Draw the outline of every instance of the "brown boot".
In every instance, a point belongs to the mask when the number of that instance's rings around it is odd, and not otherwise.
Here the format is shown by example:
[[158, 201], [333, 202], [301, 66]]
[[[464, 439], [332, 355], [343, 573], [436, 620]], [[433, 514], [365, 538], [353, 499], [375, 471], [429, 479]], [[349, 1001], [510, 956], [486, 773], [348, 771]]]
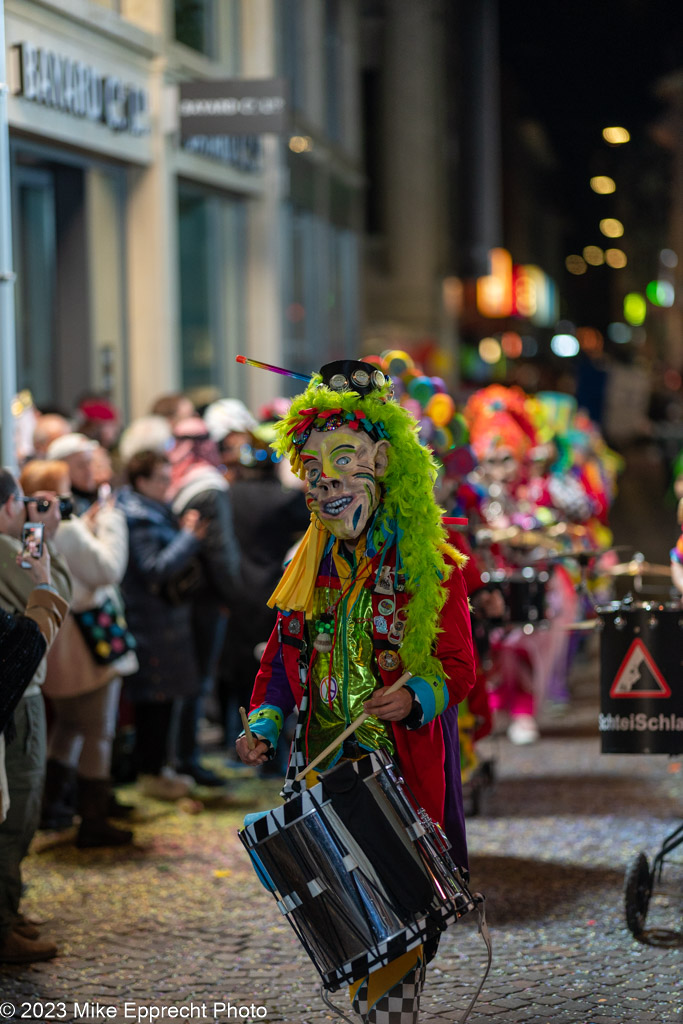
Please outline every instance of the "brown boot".
[[15, 917], [11, 930], [25, 938], [32, 940], [38, 939], [40, 934], [39, 930], [36, 925], [20, 913]]
[[0, 963], [21, 964], [47, 960], [56, 956], [58, 951], [55, 944], [45, 940], [31, 940], [11, 930], [0, 944]]

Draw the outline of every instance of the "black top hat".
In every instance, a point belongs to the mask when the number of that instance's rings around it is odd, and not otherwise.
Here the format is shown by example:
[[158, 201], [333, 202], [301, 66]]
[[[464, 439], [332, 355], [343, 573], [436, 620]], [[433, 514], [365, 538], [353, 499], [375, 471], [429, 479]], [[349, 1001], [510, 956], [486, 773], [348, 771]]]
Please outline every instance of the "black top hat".
[[341, 360], [325, 364], [320, 370], [323, 380], [323, 384], [335, 392], [355, 392], [364, 397], [374, 391], [380, 390], [388, 381], [386, 375], [374, 365], [362, 361], [352, 360]]

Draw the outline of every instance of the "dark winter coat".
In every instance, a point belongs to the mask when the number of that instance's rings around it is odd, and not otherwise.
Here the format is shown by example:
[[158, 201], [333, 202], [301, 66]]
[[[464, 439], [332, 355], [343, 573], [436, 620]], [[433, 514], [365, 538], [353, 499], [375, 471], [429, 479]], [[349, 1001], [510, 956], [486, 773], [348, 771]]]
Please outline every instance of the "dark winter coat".
[[137, 642], [137, 654], [140, 665], [138, 672], [125, 680], [125, 695], [132, 701], [167, 701], [177, 697], [193, 696], [199, 693], [200, 681], [191, 626], [191, 607], [189, 603], [173, 605], [164, 597], [164, 585], [181, 574], [199, 554], [200, 542], [195, 536], [181, 529], [171, 509], [128, 488], [123, 488], [116, 501], [126, 516], [129, 532], [129, 560], [121, 587], [128, 625]]
[[238, 595], [228, 622], [226, 641], [221, 660], [221, 678], [230, 691], [246, 704], [259, 666], [260, 656], [253, 653], [256, 645], [267, 641], [275, 624], [276, 612], [267, 606], [267, 602], [281, 577], [284, 558], [294, 543], [308, 528], [310, 517], [303, 492], [284, 488], [275, 475], [235, 481], [230, 488], [236, 535], [240, 550], [241, 572]]
[[192, 624], [200, 670], [206, 686], [212, 685], [224, 639], [226, 612], [231, 612], [235, 604], [240, 574], [239, 551], [234, 531], [232, 506], [227, 483], [220, 472], [211, 466], [199, 466], [189, 473], [186, 480], [173, 496], [172, 509], [179, 518], [188, 510], [196, 509], [208, 527], [200, 547], [199, 556], [203, 573], [203, 584], [193, 598]]

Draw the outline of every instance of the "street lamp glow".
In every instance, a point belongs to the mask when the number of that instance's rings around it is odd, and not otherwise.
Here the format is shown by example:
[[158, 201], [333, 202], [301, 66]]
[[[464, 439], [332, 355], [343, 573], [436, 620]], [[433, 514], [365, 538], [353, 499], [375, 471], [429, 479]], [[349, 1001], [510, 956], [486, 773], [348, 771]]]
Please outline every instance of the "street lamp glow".
[[591, 245], [585, 247], [583, 250], [583, 257], [586, 262], [587, 263], [593, 266], [601, 266], [604, 262], [604, 254], [602, 249], [597, 246]]
[[643, 295], [636, 293], [628, 293], [624, 298], [623, 306], [624, 318], [629, 325], [636, 327], [642, 325], [645, 320], [647, 312], [646, 300]]
[[627, 264], [627, 257], [623, 250], [616, 248], [610, 248], [605, 251], [605, 261], [607, 265], [614, 269], [623, 269]]
[[611, 177], [604, 175], [598, 175], [600, 176], [595, 176], [590, 179], [590, 186], [595, 193], [604, 195], [614, 193], [616, 190], [616, 185], [614, 181]]
[[479, 344], [478, 349], [479, 355], [482, 361], [490, 365], [498, 363], [501, 358], [502, 353], [501, 346], [497, 339], [490, 337], [482, 338]]
[[615, 218], [603, 218], [600, 222], [599, 226], [601, 231], [606, 237], [613, 238], [621, 237], [624, 233], [624, 227], [621, 221]]
[[675, 291], [671, 282], [663, 280], [650, 281], [646, 287], [646, 295], [648, 299], [652, 304], [660, 307], [669, 308], [673, 305], [675, 297]]
[[618, 344], [625, 344], [632, 340], [632, 330], [627, 324], [620, 322], [611, 322], [607, 328], [607, 335], [612, 341]]
[[587, 265], [586, 262], [582, 256], [578, 254], [571, 254], [565, 258], [565, 265], [568, 272], [574, 275], [579, 276], [586, 273], [587, 269]]
[[552, 351], [558, 356], [564, 358], [570, 358], [577, 355], [580, 349], [580, 345], [578, 340], [574, 335], [568, 334], [557, 334], [552, 337], [550, 344]]
[[603, 129], [602, 134], [605, 141], [612, 145], [618, 145], [626, 143], [630, 141], [630, 133], [625, 128], [613, 126]]

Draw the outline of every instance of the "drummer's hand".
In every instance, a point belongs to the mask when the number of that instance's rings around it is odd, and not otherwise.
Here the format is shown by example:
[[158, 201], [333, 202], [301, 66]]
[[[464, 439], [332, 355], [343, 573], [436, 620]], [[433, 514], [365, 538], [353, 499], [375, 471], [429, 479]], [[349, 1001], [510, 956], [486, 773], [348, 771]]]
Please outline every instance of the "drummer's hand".
[[235, 744], [237, 753], [241, 761], [246, 764], [252, 766], [256, 766], [262, 764], [268, 760], [268, 756], [269, 744], [255, 734], [252, 734], [256, 744], [254, 749], [250, 749], [247, 742], [246, 736], [242, 736], [237, 739]]
[[371, 698], [362, 705], [367, 713], [385, 721], [401, 721], [409, 715], [412, 709], [412, 692], [404, 687], [392, 693], [387, 693], [385, 688], [375, 692]]

